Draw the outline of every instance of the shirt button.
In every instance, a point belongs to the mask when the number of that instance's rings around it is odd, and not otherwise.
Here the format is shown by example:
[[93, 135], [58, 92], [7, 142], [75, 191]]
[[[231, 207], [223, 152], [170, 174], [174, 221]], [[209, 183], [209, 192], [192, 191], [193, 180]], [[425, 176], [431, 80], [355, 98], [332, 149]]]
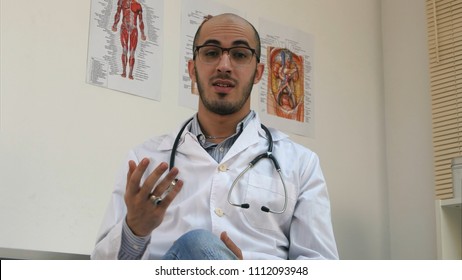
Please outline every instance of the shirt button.
[[228, 169], [226, 165], [224, 164], [221, 165], [217, 168], [222, 172], [226, 172]]
[[219, 149], [220, 152], [223, 152], [224, 150], [223, 146], [222, 148], [221, 146]]
[[224, 213], [222, 209], [220, 208], [215, 208], [214, 212], [215, 212], [216, 215], [220, 217], [224, 216]]

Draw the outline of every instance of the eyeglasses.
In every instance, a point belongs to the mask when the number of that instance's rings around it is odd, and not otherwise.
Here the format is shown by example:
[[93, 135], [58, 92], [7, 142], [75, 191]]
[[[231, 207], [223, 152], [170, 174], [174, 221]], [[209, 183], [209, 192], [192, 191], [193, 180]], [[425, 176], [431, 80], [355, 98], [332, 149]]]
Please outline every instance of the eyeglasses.
[[[200, 61], [206, 64], [217, 64], [221, 58], [224, 52], [228, 53], [231, 63], [237, 66], [241, 66], [249, 64], [256, 53], [255, 49], [249, 48], [250, 47], [239, 46], [228, 48], [223, 48], [218, 46], [212, 45], [203, 45], [195, 47], [195, 55], [196, 53]], [[259, 62], [259, 58], [260, 57], [256, 56], [257, 62]]]

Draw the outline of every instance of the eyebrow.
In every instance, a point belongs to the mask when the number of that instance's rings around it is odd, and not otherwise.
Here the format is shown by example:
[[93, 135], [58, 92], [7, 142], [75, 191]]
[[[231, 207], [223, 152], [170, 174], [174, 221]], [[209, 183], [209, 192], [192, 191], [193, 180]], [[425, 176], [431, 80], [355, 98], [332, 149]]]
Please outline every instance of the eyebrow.
[[[232, 46], [239, 46], [243, 45], [250, 48], [250, 46], [248, 42], [244, 40], [237, 40], [232, 43]], [[221, 46], [221, 45], [220, 41], [213, 39], [208, 39], [210, 40], [206, 40], [202, 45], [214, 45]]]

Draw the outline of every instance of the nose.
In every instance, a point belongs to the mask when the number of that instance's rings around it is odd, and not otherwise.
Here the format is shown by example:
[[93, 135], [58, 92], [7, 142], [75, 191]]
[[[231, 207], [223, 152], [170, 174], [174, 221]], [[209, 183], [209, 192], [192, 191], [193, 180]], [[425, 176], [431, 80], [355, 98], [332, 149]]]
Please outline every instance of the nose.
[[220, 72], [230, 72], [231, 70], [231, 61], [230, 56], [228, 51], [224, 51], [222, 54], [222, 55], [219, 60], [219, 62], [217, 66], [217, 70]]

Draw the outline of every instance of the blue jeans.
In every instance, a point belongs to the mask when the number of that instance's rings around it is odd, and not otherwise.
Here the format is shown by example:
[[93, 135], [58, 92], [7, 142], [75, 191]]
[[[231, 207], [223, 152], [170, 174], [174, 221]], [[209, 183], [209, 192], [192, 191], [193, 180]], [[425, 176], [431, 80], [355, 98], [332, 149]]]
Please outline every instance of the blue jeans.
[[232, 251], [228, 249], [224, 243], [216, 236], [208, 231], [199, 229], [190, 231], [183, 235], [177, 240], [176, 240], [172, 246], [163, 257], [164, 260], [237, 260], [237, 258]]

